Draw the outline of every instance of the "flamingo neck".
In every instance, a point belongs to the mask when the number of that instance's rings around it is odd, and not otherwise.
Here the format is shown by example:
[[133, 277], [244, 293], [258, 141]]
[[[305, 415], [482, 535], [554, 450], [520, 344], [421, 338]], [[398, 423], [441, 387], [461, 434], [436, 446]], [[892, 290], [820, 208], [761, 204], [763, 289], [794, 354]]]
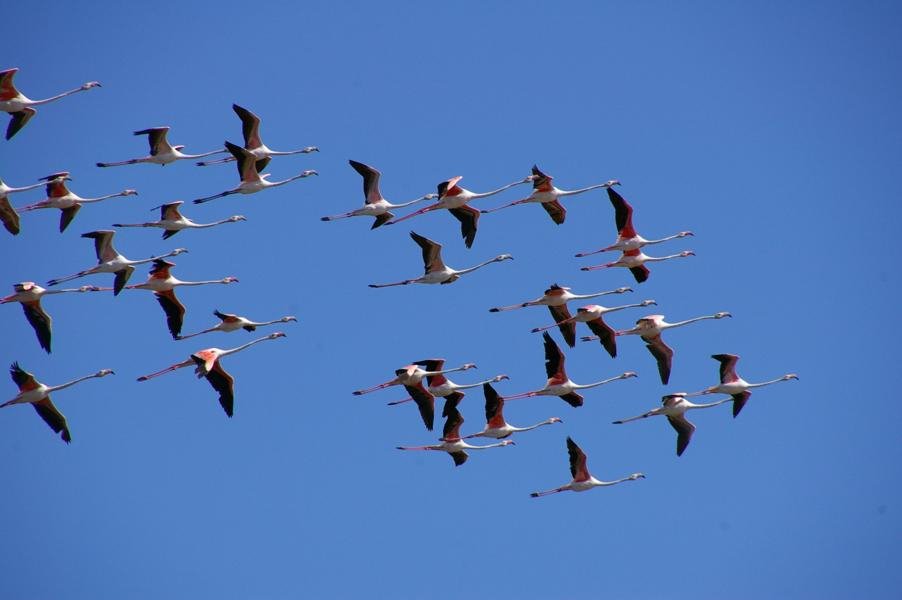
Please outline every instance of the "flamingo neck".
[[660, 257], [654, 257], [645, 255], [644, 262], [658, 262], [676, 258], [685, 257], [681, 254], [674, 254]]
[[392, 205], [392, 208], [402, 208], [426, 200], [431, 199], [431, 196], [427, 195], [408, 202], [397, 204]]
[[494, 262], [498, 260], [493, 258], [469, 268], [457, 271], [456, 272], [457, 275], [462, 275], [476, 270]]
[[572, 190], [558, 190], [558, 196], [566, 196], [578, 194], [586, 192], [592, 190], [605, 187], [609, 187], [607, 183], [594, 185], [588, 187]]
[[521, 180], [506, 185], [491, 191], [482, 193], [471, 193], [471, 200], [481, 198], [492, 196], [497, 194], [517, 185], [524, 183], [525, 181]]
[[780, 378], [776, 379], [758, 383], [752, 383], [745, 386], [748, 388], [756, 388], [765, 386], [785, 381], [788, 381], [788, 379]]
[[93, 378], [98, 377], [97, 373], [96, 374], [88, 375], [57, 386], [52, 386], [48, 388], [47, 393], [58, 391], [72, 386], [83, 381]]
[[85, 203], [98, 202], [103, 200], [112, 198], [116, 197], [125, 196], [126, 194], [121, 192], [94, 198], [82, 198], [78, 199], [78, 202]]
[[595, 387], [612, 382], [623, 378], [619, 376], [617, 376], [608, 379], [588, 384], [580, 385], [574, 384], [572, 389], [586, 389]]
[[252, 346], [256, 344], [273, 338], [267, 336], [265, 337], [256, 339], [249, 342], [238, 347], [222, 351], [219, 358], [226, 356], [239, 352]]
[[712, 315], [703, 316], [694, 318], [674, 323], [666, 323], [659, 325], [659, 329], [663, 330], [682, 326], [703, 320], [712, 319], [716, 318]]
[[72, 94], [82, 91], [87, 91], [80, 87], [67, 91], [63, 92], [59, 94], [45, 99], [37, 100], [33, 100], [28, 104], [31, 106], [46, 104], [57, 100]]

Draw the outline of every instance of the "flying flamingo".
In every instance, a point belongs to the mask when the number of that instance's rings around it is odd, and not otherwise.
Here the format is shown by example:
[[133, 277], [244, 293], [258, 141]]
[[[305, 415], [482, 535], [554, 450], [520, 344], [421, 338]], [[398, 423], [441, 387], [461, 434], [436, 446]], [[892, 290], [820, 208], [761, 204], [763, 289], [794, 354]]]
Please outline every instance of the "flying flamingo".
[[27, 186], [17, 188], [8, 186], [0, 178], [0, 221], [10, 234], [16, 235], [20, 232], [19, 213], [11, 206], [8, 196], [11, 194], [26, 191], [40, 187], [44, 185], [43, 181]]
[[565, 369], [565, 356], [549, 334], [543, 333], [546, 372], [548, 379], [545, 388], [506, 397], [507, 400], [546, 395], [558, 396], [573, 407], [583, 406], [583, 397], [575, 390], [592, 388], [618, 380], [637, 376], [636, 372], [625, 372], [621, 375], [593, 383], [582, 385], [572, 382], [567, 375]]
[[506, 422], [503, 415], [504, 398], [497, 393], [490, 383], [484, 383], [483, 388], [485, 400], [486, 427], [480, 432], [465, 436], [461, 439], [467, 439], [475, 437], [485, 437], [497, 439], [504, 439], [517, 432], [528, 431], [546, 425], [564, 422], [558, 417], [552, 417], [534, 425], [526, 427], [514, 427]]
[[695, 235], [690, 231], [684, 231], [664, 238], [653, 240], [648, 240], [637, 234], [632, 222], [633, 208], [623, 197], [612, 188], [608, 188], [607, 192], [610, 200], [615, 210], [615, 222], [618, 233], [618, 237], [614, 244], [594, 251], [578, 253], [575, 257], [583, 257], [602, 252], [617, 250], [621, 251], [636, 250], [644, 246], [665, 242], [670, 240]]
[[[258, 172], [263, 171], [273, 156], [278, 156], [304, 153], [319, 152], [318, 148], [314, 146], [309, 146], [299, 150], [287, 151], [274, 151], [268, 148], [262, 141], [259, 134], [260, 119], [252, 112], [236, 104], [231, 106], [242, 122], [242, 130], [244, 141], [244, 148], [253, 154], [257, 159], [256, 164]], [[233, 161], [236, 159], [232, 156], [212, 161], [197, 162], [197, 166], [206, 166]]]
[[237, 161], [238, 173], [242, 181], [235, 188], [210, 196], [194, 200], [195, 205], [234, 194], [252, 194], [267, 188], [276, 187], [286, 184], [298, 179], [319, 174], [314, 170], [306, 170], [299, 174], [284, 180], [275, 182], [268, 181], [269, 174], [260, 174], [256, 167], [256, 159], [254, 155], [245, 149], [226, 141], [225, 146]]
[[540, 203], [555, 223], [559, 225], [565, 222], [566, 210], [560, 203], [559, 198], [574, 195], [600, 188], [609, 188], [614, 185], [620, 185], [618, 180], [610, 180], [604, 183], [574, 190], [562, 190], [555, 187], [552, 182], [554, 178], [540, 171], [535, 164], [532, 168], [532, 174], [529, 178], [533, 183], [533, 192], [530, 196], [493, 209], [480, 211], [484, 214], [495, 212], [502, 209], [524, 203]]
[[196, 286], [214, 284], [227, 284], [238, 282], [237, 278], [230, 276], [217, 280], [195, 281], [182, 281], [171, 275], [170, 270], [175, 264], [163, 259], [158, 259], [153, 262], [148, 279], [145, 283], [127, 286], [126, 289], [139, 289], [152, 291], [167, 317], [167, 325], [173, 339], [179, 339], [186, 310], [175, 295], [175, 288], [182, 286]]
[[51, 351], [52, 321], [50, 315], [46, 313], [41, 305], [41, 298], [46, 295], [79, 292], [100, 291], [101, 288], [94, 286], [84, 286], [74, 289], [48, 290], [32, 282], [22, 282], [13, 285], [15, 293], [0, 299], [0, 304], [15, 302], [21, 303], [26, 318], [34, 330], [40, 345], [49, 355]]
[[62, 440], [67, 443], [71, 443], [71, 437], [66, 419], [53, 404], [50, 398], [51, 393], [67, 388], [87, 379], [104, 377], [115, 372], [109, 369], [103, 369], [91, 375], [85, 376], [57, 386], [48, 386], [37, 381], [32, 374], [23, 370], [15, 361], [10, 368], [10, 376], [19, 388], [19, 393], [12, 399], [0, 405], [0, 408], [17, 404], [29, 403], [33, 406], [38, 414], [51, 428], [56, 433], [61, 433]]
[[686, 399], [686, 393], [676, 393], [662, 396], [662, 407], [653, 409], [643, 414], [621, 420], [613, 421], [614, 424], [620, 424], [657, 415], [665, 415], [670, 423], [677, 433], [677, 456], [681, 456], [688, 445], [696, 427], [684, 417], [687, 410], [708, 408], [717, 406], [733, 399], [729, 398], [706, 404], [694, 404]]
[[758, 383], [748, 383], [737, 374], [735, 368], [740, 356], [733, 354], [716, 354], [711, 356], [720, 363], [720, 384], [692, 394], [687, 394], [687, 397], [718, 393], [729, 394], [733, 401], [733, 415], [734, 419], [739, 414], [751, 395], [750, 389], [761, 387], [789, 380], [798, 380], [798, 376], [794, 374], [787, 374], [777, 379]]
[[494, 190], [483, 193], [474, 193], [457, 185], [463, 177], [457, 176], [438, 184], [438, 202], [407, 215], [388, 222], [387, 224], [391, 225], [430, 211], [446, 209], [461, 223], [461, 233], [467, 248], [471, 247], [475, 239], [480, 211], [468, 205], [471, 200], [492, 196], [515, 186], [531, 181], [530, 177], [506, 185]]
[[684, 251], [676, 254], [660, 257], [654, 257], [646, 255], [639, 249], [624, 251], [617, 261], [592, 266], [582, 267], [581, 271], [592, 271], [606, 268], [617, 267], [624, 267], [629, 269], [638, 283], [642, 283], [648, 279], [650, 272], [644, 263], [651, 262], [658, 262], [681, 257], [695, 256], [695, 253], [691, 251]]
[[[663, 315], [649, 315], [636, 321], [636, 325], [633, 329], [616, 332], [616, 335], [639, 335], [646, 344], [649, 351], [656, 359], [660, 377], [663, 384], [668, 385], [671, 370], [673, 351], [661, 338], [661, 333], [665, 330], [683, 326], [695, 322], [708, 319], [719, 319], [733, 316], [727, 312], [719, 312], [714, 314], [694, 318], [674, 323], [665, 323]], [[582, 337], [583, 341], [591, 341], [598, 338], [592, 336]]]
[[[414, 362], [395, 371], [396, 378], [373, 387], [354, 391], [352, 395], [361, 395], [396, 385], [403, 385], [417, 406], [427, 430], [432, 431], [434, 423], [434, 397], [422, 386], [422, 381], [425, 377], [472, 369], [477, 367], [472, 363], [467, 363], [457, 368], [431, 371], [421, 368], [428, 364], [435, 364], [444, 359], [429, 359]], [[446, 413], [448, 407], [446, 402]]]
[[578, 445], [568, 436], [566, 441], [569, 457], [572, 481], [560, 487], [550, 490], [530, 493], [530, 496], [535, 498], [565, 491], [583, 492], [595, 487], [610, 486], [623, 482], [644, 479], [645, 475], [641, 473], [636, 473], [624, 478], [610, 482], [598, 480], [591, 475], [587, 468], [587, 457]]
[[38, 112], [32, 107], [49, 103], [69, 95], [88, 90], [96, 87], [100, 87], [100, 83], [95, 81], [88, 82], [79, 87], [42, 100], [31, 100], [16, 89], [13, 80], [18, 68], [0, 71], [0, 111], [9, 113], [12, 117], [7, 129], [5, 137], [8, 141]]
[[383, 284], [368, 284], [372, 288], [379, 288], [417, 283], [424, 284], [451, 284], [465, 274], [476, 270], [489, 264], [514, 258], [509, 254], [503, 254], [472, 267], [461, 270], [456, 270], [445, 265], [441, 256], [441, 245], [412, 231], [409, 236], [421, 247], [425, 272], [423, 276], [417, 278], [404, 280], [399, 282]]
[[187, 154], [180, 152], [184, 145], [171, 146], [167, 139], [169, 127], [164, 126], [135, 131], [132, 135], [147, 135], [151, 154], [143, 157], [117, 162], [105, 163], [99, 162], [95, 165], [99, 167], [110, 167], [144, 163], [150, 163], [164, 166], [178, 160], [199, 158], [225, 152], [225, 150], [216, 150], [198, 154]]
[[176, 201], [155, 207], [151, 210], [161, 209], [161, 218], [157, 221], [134, 224], [113, 224], [114, 227], [155, 227], [165, 229], [161, 237], [166, 240], [184, 229], [196, 229], [213, 227], [221, 224], [232, 223], [240, 221], [246, 221], [246, 217], [239, 215], [235, 215], [223, 220], [207, 223], [196, 223], [190, 219], [182, 215], [179, 210], [179, 206], [183, 204], [183, 201]]
[[198, 378], [205, 377], [219, 396], [219, 402], [229, 418], [233, 416], [234, 398], [234, 381], [231, 375], [222, 368], [221, 359], [232, 354], [239, 352], [256, 344], [265, 341], [285, 337], [283, 332], [275, 332], [265, 337], [254, 340], [235, 348], [229, 349], [210, 348], [193, 353], [186, 361], [172, 365], [160, 371], [139, 377], [137, 381], [142, 382], [175, 370], [193, 365]]
[[214, 331], [231, 332], [241, 329], [251, 332], [255, 331], [257, 327], [265, 326], [278, 323], [297, 322], [297, 318], [293, 316], [285, 316], [279, 319], [270, 321], [258, 322], [252, 321], [244, 317], [233, 314], [229, 314], [214, 310], [213, 314], [220, 319], [220, 323], [202, 331], [187, 335], [177, 337], [178, 340], [183, 340]]
[[[446, 407], [450, 401], [456, 405], [464, 396], [461, 390], [477, 387], [490, 382], [497, 382], [509, 379], [507, 375], [497, 375], [487, 380], [465, 385], [457, 384], [448, 379], [440, 372], [444, 365], [445, 359], [430, 359], [423, 362], [423, 368], [427, 371], [439, 373], [426, 376], [427, 384], [426, 391], [434, 397], [446, 398]], [[387, 404], [392, 406], [413, 401], [413, 397], [390, 402]], [[447, 416], [443, 410], [443, 416]]]
[[453, 459], [455, 466], [461, 466], [468, 458], [467, 450], [482, 450], [490, 448], [513, 445], [515, 442], [511, 440], [504, 440], [498, 443], [480, 446], [475, 446], [463, 441], [460, 435], [459, 429], [464, 420], [456, 406], [450, 406], [447, 411], [447, 418], [443, 430], [443, 435], [440, 439], [441, 444], [411, 447], [397, 446], [398, 450], [430, 450], [447, 452]]
[[94, 239], [95, 251], [99, 264], [74, 274], [54, 279], [48, 281], [48, 285], [54, 286], [60, 283], [95, 273], [115, 273], [114, 288], [114, 295], [118, 295], [125, 286], [133, 271], [135, 266], [187, 252], [186, 248], [178, 248], [166, 254], [139, 260], [130, 260], [122, 255], [113, 247], [112, 242], [115, 231], [109, 230], [100, 230], [82, 234], [80, 237]]
[[608, 308], [600, 305], [587, 305], [577, 309], [577, 314], [553, 325], [531, 329], [533, 333], [543, 332], [556, 326], [562, 327], [579, 322], [584, 322], [600, 340], [602, 345], [612, 358], [616, 357], [617, 352], [616, 345], [616, 334], [603, 320], [604, 314], [634, 307], [642, 307], [658, 304], [653, 300], [645, 300], [640, 303]]
[[398, 204], [392, 204], [383, 197], [379, 188], [379, 182], [381, 174], [378, 170], [368, 165], [349, 159], [349, 163], [363, 178], [363, 188], [365, 199], [365, 203], [363, 207], [341, 214], [321, 217], [322, 222], [357, 216], [371, 216], [376, 218], [370, 229], [374, 229], [384, 224], [392, 219], [395, 215], [389, 210], [401, 208], [423, 201], [436, 198], [435, 194], [427, 194], [409, 202]]
[[64, 232], [84, 204], [95, 203], [111, 198], [138, 195], [137, 191], [133, 189], [127, 189], [120, 192], [93, 198], [83, 198], [67, 189], [66, 180], [71, 180], [68, 172], [59, 172], [45, 177], [47, 198], [39, 202], [19, 208], [20, 212], [25, 212], [42, 209], [51, 209], [55, 208], [61, 210], [59, 229], [60, 233]]
[[567, 344], [571, 347], [575, 347], [575, 323], [561, 323], [572, 317], [566, 303], [572, 300], [588, 299], [611, 294], [619, 294], [633, 291], [627, 287], [622, 287], [615, 290], [583, 295], [572, 294], [569, 287], [562, 287], [555, 283], [546, 289], [542, 297], [515, 305], [490, 308], [490, 312], [506, 311], [531, 306], [544, 305], [548, 307], [553, 319], [559, 324], [559, 328]]

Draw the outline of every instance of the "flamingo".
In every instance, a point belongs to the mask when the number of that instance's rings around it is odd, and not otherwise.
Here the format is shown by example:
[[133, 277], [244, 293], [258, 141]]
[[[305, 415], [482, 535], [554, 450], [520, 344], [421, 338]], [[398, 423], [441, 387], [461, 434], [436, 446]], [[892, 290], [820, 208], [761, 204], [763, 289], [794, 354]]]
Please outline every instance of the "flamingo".
[[176, 265], [163, 259], [158, 259], [153, 262], [148, 279], [145, 283], [127, 286], [126, 289], [139, 289], [152, 291], [167, 317], [167, 325], [173, 339], [179, 339], [186, 310], [175, 295], [175, 288], [182, 286], [196, 286], [214, 284], [228, 284], [238, 282], [237, 278], [230, 276], [217, 280], [195, 281], [182, 281], [172, 276], [169, 270]]
[[618, 237], [614, 244], [597, 250], [579, 253], [574, 256], [583, 257], [598, 253], [615, 250], [623, 251], [636, 250], [647, 245], [657, 244], [671, 240], [695, 235], [690, 231], [682, 231], [676, 234], [660, 239], [648, 240], [637, 234], [632, 222], [633, 208], [623, 197], [612, 188], [608, 188], [607, 192], [610, 200], [615, 210], [615, 222], [618, 233]]
[[469, 268], [461, 270], [456, 270], [445, 265], [441, 256], [441, 245], [412, 231], [409, 236], [421, 247], [425, 271], [423, 276], [398, 282], [382, 284], [368, 284], [372, 288], [379, 288], [417, 283], [424, 284], [451, 284], [465, 274], [492, 263], [514, 258], [509, 254], [501, 254], [494, 258]]
[[[653, 300], [645, 300], [640, 303], [608, 308], [600, 305], [591, 304], [577, 309], [577, 315], [565, 319], [553, 325], [531, 329], [533, 333], [543, 332], [556, 326], [563, 328], [570, 324], [574, 325], [578, 322], [584, 322], [600, 340], [602, 345], [612, 358], [615, 358], [617, 353], [615, 332], [603, 321], [603, 315], [607, 313], [635, 307], [642, 307], [658, 304]], [[576, 335], [570, 328], [571, 334]]]
[[443, 436], [439, 440], [440, 444], [410, 447], [398, 446], [398, 450], [422, 450], [443, 451], [448, 453], [454, 461], [455, 466], [459, 466], [466, 462], [468, 458], [467, 450], [481, 450], [512, 445], [516, 442], [509, 440], [504, 440], [498, 443], [479, 446], [475, 446], [463, 441], [459, 432], [460, 427], [464, 420], [455, 405], [447, 408], [447, 418], [443, 430]]
[[609, 188], [614, 185], [620, 185], [619, 181], [613, 180], [583, 188], [574, 190], [562, 190], [555, 187], [552, 182], [553, 178], [539, 170], [535, 164], [532, 168], [532, 174], [529, 178], [533, 183], [533, 192], [530, 196], [493, 209], [480, 211], [484, 214], [495, 212], [502, 209], [524, 203], [540, 203], [555, 223], [559, 225], [564, 223], [566, 215], [566, 209], [560, 204], [559, 199], [563, 197], [579, 194], [592, 190], [602, 188]]
[[113, 224], [114, 227], [156, 227], [165, 229], [161, 237], [166, 240], [184, 229], [196, 229], [214, 227], [222, 224], [246, 221], [246, 217], [242, 215], [235, 215], [223, 220], [207, 223], [196, 223], [190, 219], [182, 215], [179, 210], [179, 206], [183, 204], [183, 201], [175, 201], [152, 208], [151, 211], [160, 209], [161, 213], [160, 220], [156, 221], [134, 224]]
[[517, 185], [530, 182], [530, 177], [506, 185], [491, 191], [483, 193], [474, 193], [457, 185], [463, 176], [457, 176], [438, 184], [438, 202], [407, 215], [388, 222], [389, 226], [427, 212], [443, 209], [447, 209], [461, 223], [461, 233], [467, 248], [471, 247], [475, 239], [480, 211], [468, 205], [470, 201], [495, 195]]
[[733, 415], [734, 419], [739, 414], [751, 395], [750, 389], [761, 387], [789, 380], [798, 380], [798, 376], [794, 374], [787, 374], [777, 379], [758, 383], [748, 383], [737, 374], [735, 368], [740, 356], [733, 354], [715, 354], [710, 357], [720, 362], [720, 384], [692, 394], [687, 394], [687, 397], [718, 393], [729, 394], [733, 401]]
[[269, 335], [249, 342], [236, 348], [229, 349], [209, 348], [192, 353], [186, 361], [174, 364], [160, 371], [139, 377], [137, 381], [142, 382], [184, 367], [194, 366], [198, 378], [205, 377], [219, 396], [219, 402], [228, 417], [232, 417], [234, 409], [234, 381], [231, 375], [222, 368], [221, 359], [264, 341], [285, 337], [284, 333], [276, 332]]
[[21, 282], [13, 285], [15, 293], [0, 299], [0, 304], [19, 302], [22, 306], [26, 318], [34, 330], [40, 345], [48, 354], [51, 352], [52, 318], [46, 313], [41, 305], [41, 298], [46, 295], [79, 292], [100, 291], [101, 288], [94, 286], [84, 286], [74, 289], [48, 290], [32, 282]]
[[138, 195], [137, 191], [133, 189], [126, 189], [120, 192], [93, 198], [83, 198], [70, 191], [65, 182], [71, 179], [68, 172], [58, 172], [43, 178], [46, 182], [46, 188], [47, 198], [39, 202], [19, 208], [20, 212], [27, 212], [35, 210], [56, 208], [61, 210], [59, 229], [60, 233], [64, 232], [84, 204], [95, 203], [111, 198]]
[[625, 379], [638, 376], [635, 372], [628, 371], [618, 376], [589, 384], [581, 385], [572, 382], [567, 375], [565, 369], [565, 356], [548, 333], [543, 333], [546, 372], [548, 379], [544, 388], [507, 397], [508, 400], [545, 395], [551, 395], [558, 396], [573, 407], [579, 407], [583, 405], [583, 397], [575, 390], [592, 388], [618, 380]]
[[572, 317], [566, 304], [571, 300], [588, 299], [611, 294], [618, 294], [634, 291], [627, 287], [622, 287], [615, 290], [583, 295], [571, 294], [571, 288], [559, 286], [556, 282], [546, 289], [542, 297], [529, 301], [514, 305], [490, 308], [489, 312], [501, 312], [531, 306], [544, 305], [548, 307], [553, 319], [559, 324], [559, 328], [567, 344], [571, 347], [575, 347], [575, 324], [569, 323], [560, 323]]
[[357, 216], [371, 216], [376, 218], [370, 229], [374, 229], [384, 224], [392, 219], [395, 215], [389, 210], [401, 208], [423, 201], [436, 198], [436, 194], [427, 194], [409, 202], [398, 204], [392, 204], [383, 197], [379, 188], [379, 182], [381, 174], [378, 170], [368, 165], [350, 159], [349, 163], [363, 178], [363, 187], [365, 199], [364, 207], [340, 214], [321, 217], [322, 222]]
[[503, 415], [504, 399], [487, 381], [483, 386], [485, 401], [486, 427], [480, 432], [465, 436], [461, 439], [467, 439], [475, 437], [485, 437], [497, 439], [504, 439], [517, 432], [527, 431], [547, 425], [564, 422], [558, 417], [552, 417], [534, 425], [526, 427], [514, 427], [506, 422]]
[[133, 136], [147, 135], [151, 154], [143, 157], [117, 162], [106, 163], [100, 162], [95, 163], [97, 167], [110, 167], [144, 163], [150, 163], [164, 166], [178, 160], [199, 158], [225, 152], [225, 150], [215, 150], [199, 154], [187, 154], [180, 152], [184, 145], [171, 146], [167, 139], [170, 127], [164, 126], [145, 129], [133, 132]]
[[12, 117], [6, 131], [5, 140], [9, 140], [38, 112], [32, 107], [49, 103], [75, 93], [89, 90], [95, 87], [101, 87], [100, 83], [96, 81], [88, 82], [79, 87], [42, 100], [31, 100], [18, 91], [13, 82], [14, 76], [19, 71], [17, 67], [0, 71], [0, 111], [9, 113]]
[[133, 271], [135, 266], [187, 252], [186, 248], [178, 248], [166, 254], [139, 260], [130, 260], [122, 255], [113, 247], [112, 242], [115, 231], [109, 230], [99, 230], [82, 234], [80, 237], [94, 239], [95, 251], [99, 264], [71, 275], [49, 280], [47, 285], [54, 286], [60, 283], [95, 273], [115, 273], [114, 288], [114, 295], [118, 295], [125, 286]]
[[[262, 171], [268, 164], [273, 156], [278, 156], [304, 153], [319, 152], [318, 147], [310, 146], [298, 150], [288, 151], [274, 151], [268, 148], [262, 141], [259, 134], [260, 119], [252, 112], [234, 103], [232, 107], [242, 122], [242, 130], [244, 141], [244, 148], [253, 154], [257, 159], [256, 164], [258, 172]], [[197, 162], [197, 166], [206, 166], [234, 161], [234, 157], [230, 156], [225, 158], [211, 161]]]
[[627, 477], [613, 481], [602, 481], [595, 478], [590, 474], [587, 468], [587, 457], [578, 445], [568, 436], [566, 441], [569, 457], [572, 481], [560, 487], [550, 490], [530, 493], [531, 497], [535, 498], [565, 491], [583, 492], [596, 487], [610, 486], [627, 481], [633, 481], [646, 478], [643, 473], [634, 473]]
[[255, 331], [257, 327], [270, 325], [278, 323], [297, 322], [297, 318], [293, 316], [285, 316], [279, 319], [269, 321], [259, 322], [252, 321], [244, 317], [233, 314], [229, 314], [214, 310], [213, 313], [221, 322], [214, 326], [199, 332], [177, 337], [178, 340], [183, 340], [214, 331], [231, 332], [241, 329], [251, 332]]
[[65, 389], [85, 380], [95, 378], [101, 378], [114, 373], [111, 369], [103, 369], [91, 375], [84, 376], [63, 384], [55, 386], [48, 386], [36, 380], [33, 374], [27, 372], [20, 367], [16, 361], [10, 367], [10, 376], [19, 389], [19, 393], [12, 399], [0, 405], [1, 408], [17, 404], [29, 403], [33, 406], [38, 414], [51, 428], [56, 433], [61, 434], [61, 437], [67, 444], [71, 442], [71, 436], [66, 419], [53, 404], [50, 398], [51, 393]]
[[[403, 385], [417, 406], [427, 430], [432, 431], [434, 423], [434, 397], [422, 386], [422, 381], [425, 377], [444, 374], [472, 369], [477, 367], [472, 363], [465, 363], [460, 367], [451, 369], [430, 371], [423, 368], [428, 364], [444, 363], [444, 359], [428, 359], [414, 362], [395, 371], [396, 378], [370, 388], [354, 391], [352, 395], [362, 395], [396, 385]], [[445, 413], [447, 411], [448, 405], [446, 401]]]
[[642, 283], [648, 279], [650, 272], [644, 263], [651, 262], [658, 262], [676, 258], [695, 256], [694, 251], [683, 251], [677, 254], [660, 257], [654, 257], [646, 255], [639, 249], [624, 251], [617, 261], [592, 266], [582, 267], [581, 271], [592, 271], [605, 268], [618, 267], [624, 267], [629, 269], [638, 283]]
[[[452, 402], [456, 405], [464, 396], [461, 390], [477, 387], [487, 383], [497, 382], [509, 379], [507, 375], [502, 374], [483, 381], [465, 385], [457, 384], [446, 378], [444, 374], [426, 375], [427, 384], [426, 391], [434, 397], [446, 398], [446, 407], [448, 402]], [[423, 368], [431, 372], [440, 372], [444, 365], [444, 359], [432, 359], [424, 361]], [[386, 403], [391, 406], [413, 401], [413, 397]], [[443, 416], [447, 416], [443, 411]]]
[[[661, 333], [665, 330], [683, 326], [699, 321], [709, 319], [719, 319], [733, 316], [727, 312], [719, 312], [712, 315], [706, 315], [674, 323], [665, 323], [663, 315], [649, 315], [636, 321], [636, 327], [629, 330], [616, 332], [617, 336], [628, 335], [639, 335], [646, 344], [649, 351], [656, 359], [659, 373], [661, 380], [664, 385], [668, 384], [671, 371], [673, 351], [661, 338]], [[593, 336], [583, 337], [583, 341], [591, 341], [598, 338]]]
[[44, 185], [43, 181], [30, 185], [17, 188], [6, 185], [0, 178], [0, 221], [10, 234], [17, 235], [20, 231], [20, 225], [18, 212], [11, 206], [8, 196], [13, 193], [26, 191], [40, 187]]
[[681, 456], [688, 445], [696, 427], [685, 418], [685, 412], [692, 409], [701, 409], [714, 407], [732, 400], [732, 397], [711, 403], [703, 404], [694, 404], [686, 399], [687, 393], [676, 393], [662, 396], [662, 407], [653, 409], [643, 414], [621, 420], [613, 421], [614, 424], [620, 424], [657, 415], [665, 415], [677, 434], [677, 456]]
[[298, 179], [319, 174], [314, 170], [306, 170], [299, 174], [281, 181], [271, 182], [266, 179], [270, 174], [260, 174], [256, 167], [256, 157], [245, 149], [226, 141], [225, 146], [237, 161], [238, 172], [241, 179], [240, 184], [234, 188], [214, 195], [194, 200], [195, 205], [234, 194], [252, 194], [267, 188], [276, 187], [286, 184]]
[[21, 187], [13, 187], [9, 186], [0, 178], [0, 196], [7, 196], [14, 193], [18, 193], [41, 187], [45, 185], [45, 178], [43, 178], [37, 183]]

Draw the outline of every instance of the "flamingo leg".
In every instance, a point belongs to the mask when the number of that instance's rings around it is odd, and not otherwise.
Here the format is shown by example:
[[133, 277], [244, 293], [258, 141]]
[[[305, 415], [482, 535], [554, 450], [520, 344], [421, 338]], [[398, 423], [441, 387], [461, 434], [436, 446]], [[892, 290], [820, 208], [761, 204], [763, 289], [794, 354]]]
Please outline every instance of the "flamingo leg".
[[192, 366], [195, 362], [190, 358], [182, 363], [177, 363], [160, 371], [150, 374], [138, 377], [136, 381], [146, 381], [150, 379], [184, 367]]

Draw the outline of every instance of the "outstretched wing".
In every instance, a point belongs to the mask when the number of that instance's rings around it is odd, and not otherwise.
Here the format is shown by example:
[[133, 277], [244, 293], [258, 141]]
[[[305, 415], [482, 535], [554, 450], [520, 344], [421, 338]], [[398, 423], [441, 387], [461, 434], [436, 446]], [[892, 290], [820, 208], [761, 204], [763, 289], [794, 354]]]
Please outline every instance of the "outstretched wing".
[[630, 204], [617, 192], [612, 187], [608, 187], [607, 192], [610, 200], [615, 210], [615, 222], [619, 237], [625, 238], [632, 238], [636, 236], [636, 232], [632, 224], [632, 216], [633, 210]]
[[418, 407], [419, 413], [428, 431], [432, 431], [434, 426], [434, 398], [423, 386], [421, 381], [414, 385], [405, 385], [404, 387]]
[[601, 344], [613, 359], [617, 356], [616, 340], [616, 335], [613, 329], [604, 322], [601, 316], [586, 323], [593, 333], [598, 336]]
[[217, 360], [211, 369], [205, 376], [208, 381], [211, 385], [219, 394], [219, 402], [229, 418], [233, 416], [234, 395], [233, 386], [234, 380], [221, 366]]
[[540, 203], [555, 223], [559, 225], [564, 223], [566, 216], [566, 209], [561, 205], [559, 201], [555, 199], [554, 201]]
[[[575, 346], [576, 328], [575, 322], [560, 323], [572, 317], [566, 304], [558, 306], [548, 306], [549, 310], [561, 333], [565, 341], [571, 348]], [[546, 289], [546, 294], [549, 292]]]
[[480, 216], [480, 211], [468, 205], [465, 205], [457, 208], [449, 209], [449, 212], [461, 222], [461, 233], [467, 248], [471, 247], [474, 241], [477, 230], [477, 223]]
[[52, 319], [43, 309], [39, 300], [29, 302], [25, 302], [21, 303], [26, 318], [33, 328], [38, 339], [40, 345], [47, 353], [51, 353], [51, 333]]
[[649, 351], [656, 359], [660, 377], [663, 384], [668, 385], [671, 370], [673, 351], [662, 339], [659, 335], [652, 339], [646, 344]]
[[585, 481], [589, 479], [590, 475], [587, 469], [587, 458], [585, 454], [577, 444], [568, 436], [566, 443], [568, 451], [570, 464], [570, 469], [571, 475], [574, 481]]
[[678, 435], [677, 442], [677, 456], [681, 456], [688, 445], [696, 428], [692, 423], [685, 419], [684, 415], [672, 416], [668, 415], [667, 418], [671, 425], [676, 431]]
[[38, 414], [51, 428], [56, 433], [61, 433], [61, 438], [67, 443], [71, 443], [71, 436], [66, 419], [59, 411], [51, 401], [49, 395], [41, 400], [32, 404]]
[[409, 236], [422, 248], [422, 256], [424, 264], [425, 273], [444, 270], [446, 268], [442, 260], [441, 253], [442, 246], [431, 240], [412, 231]]
[[562, 382], [567, 380], [567, 376], [565, 370], [565, 357], [558, 346], [547, 332], [543, 332], [543, 336], [545, 357], [545, 366], [548, 379]]
[[233, 109], [242, 122], [242, 132], [244, 140], [244, 145], [246, 149], [252, 150], [262, 145], [259, 135], [259, 129], [260, 119], [252, 112], [236, 104], [233, 104]]
[[184, 316], [186, 309], [180, 302], [176, 296], [174, 290], [168, 290], [166, 291], [154, 292], [156, 299], [165, 312], [167, 319], [167, 325], [170, 333], [174, 339], [178, 339], [182, 329]]
[[349, 160], [349, 164], [363, 177], [363, 188], [366, 204], [373, 204], [383, 199], [379, 188], [380, 172], [376, 169], [368, 165], [353, 160]]
[[16, 210], [11, 205], [7, 196], [0, 195], [0, 220], [7, 231], [13, 235], [18, 235], [20, 231], [20, 225], [19, 216]]

